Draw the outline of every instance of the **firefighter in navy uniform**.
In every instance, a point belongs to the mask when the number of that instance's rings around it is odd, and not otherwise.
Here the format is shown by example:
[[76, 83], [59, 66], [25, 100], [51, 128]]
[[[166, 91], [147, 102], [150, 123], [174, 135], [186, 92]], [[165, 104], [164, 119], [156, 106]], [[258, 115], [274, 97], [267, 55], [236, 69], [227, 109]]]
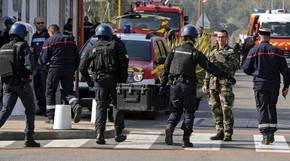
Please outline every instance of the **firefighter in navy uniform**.
[[[116, 87], [117, 83], [125, 83], [127, 79], [128, 73], [128, 63], [127, 52], [125, 47], [123, 43], [118, 40], [117, 41], [113, 39], [113, 31], [110, 25], [106, 24], [100, 24], [96, 29], [96, 35], [98, 38], [91, 53], [87, 53], [82, 60], [80, 66], [80, 71], [82, 75], [86, 80], [89, 86], [95, 88], [96, 97], [97, 105], [97, 114], [95, 126], [97, 135], [96, 136], [96, 144], [105, 144], [105, 138], [104, 134], [105, 130], [107, 115], [107, 109], [109, 108], [109, 104], [112, 102], [111, 98], [116, 99]], [[122, 142], [126, 140], [126, 136], [122, 134], [124, 128], [125, 128], [123, 116], [123, 113], [116, 108], [116, 105], [113, 110], [114, 112], [114, 123], [116, 136], [115, 137], [115, 142]], [[93, 81], [89, 75], [88, 70], [92, 63]]]
[[16, 23], [12, 25], [9, 33], [12, 40], [8, 43], [2, 46], [0, 50], [0, 72], [3, 83], [3, 87], [4, 91], [3, 96], [3, 108], [0, 113], [0, 127], [2, 127], [10, 115], [16, 103], [18, 97], [20, 98], [25, 108], [26, 121], [25, 138], [25, 147], [40, 147], [40, 144], [34, 141], [33, 134], [34, 136], [35, 109], [34, 98], [33, 94], [33, 90], [30, 84], [32, 77], [32, 67], [33, 61], [32, 54], [30, 54], [29, 46], [24, 39], [27, 34], [27, 27], [23, 24]]
[[283, 51], [273, 46], [269, 42], [271, 33], [270, 29], [263, 28], [259, 30], [259, 35], [261, 43], [250, 50], [246, 58], [243, 63], [242, 67], [245, 73], [253, 76], [254, 90], [256, 103], [256, 107], [258, 112], [258, 120], [259, 124], [258, 127], [263, 137], [262, 143], [267, 145], [274, 142], [274, 134], [277, 129], [277, 118], [276, 105], [278, 100], [280, 84], [280, 73], [283, 76], [284, 86], [282, 90], [282, 94], [284, 97], [287, 95], [289, 84], [289, 79], [287, 63]]
[[79, 101], [74, 95], [73, 89], [74, 85], [73, 83], [74, 79], [74, 73], [77, 69], [79, 64], [79, 56], [75, 42], [72, 36], [64, 35], [60, 33], [58, 25], [53, 24], [48, 27], [48, 32], [50, 36], [44, 43], [42, 48], [42, 52], [40, 56], [39, 63], [42, 65], [46, 65], [49, 67], [48, 72], [46, 83], [46, 90], [47, 116], [48, 118], [47, 123], [53, 123], [54, 118], [54, 114], [56, 102], [56, 92], [60, 82], [63, 91], [64, 97], [71, 106], [73, 110], [74, 114], [74, 118], [73, 119], [74, 123], [78, 123], [81, 118], [81, 114], [82, 110], [80, 104], [79, 106]]
[[182, 128], [184, 130], [183, 139], [183, 147], [193, 147], [193, 145], [190, 141], [190, 136], [192, 132], [193, 123], [194, 119], [194, 115], [196, 108], [196, 85], [197, 83], [195, 71], [196, 67], [198, 64], [209, 72], [219, 77], [228, 78], [235, 83], [235, 79], [228, 76], [229, 74], [221, 70], [217, 67], [208, 61], [207, 59], [201, 52], [194, 48], [195, 39], [198, 37], [198, 33], [195, 27], [191, 25], [186, 25], [183, 29], [181, 34], [182, 38], [182, 44], [174, 49], [172, 53], [167, 56], [164, 66], [165, 70], [163, 76], [162, 74], [160, 93], [165, 93], [166, 84], [170, 81], [170, 102], [169, 106], [170, 110], [170, 115], [168, 119], [168, 123], [165, 132], [165, 142], [168, 146], [173, 144], [173, 132], [181, 117], [184, 112], [184, 118]]

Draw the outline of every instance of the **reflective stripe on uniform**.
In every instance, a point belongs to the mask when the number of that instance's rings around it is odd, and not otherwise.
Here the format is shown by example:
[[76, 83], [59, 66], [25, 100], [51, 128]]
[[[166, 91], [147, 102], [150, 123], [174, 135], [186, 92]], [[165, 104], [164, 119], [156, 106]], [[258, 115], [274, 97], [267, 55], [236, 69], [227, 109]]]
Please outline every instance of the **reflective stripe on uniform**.
[[55, 105], [47, 105], [46, 108], [48, 110], [50, 110], [55, 109]]
[[13, 52], [15, 50], [11, 49], [1, 49], [2, 52]]
[[69, 104], [73, 103], [74, 101], [78, 101], [78, 99], [77, 98], [73, 98], [69, 100]]
[[277, 124], [260, 124], [259, 123], [258, 128], [264, 128], [273, 127], [277, 127]]
[[176, 50], [175, 52], [178, 53], [190, 55], [193, 53], [189, 52], [188, 52]]

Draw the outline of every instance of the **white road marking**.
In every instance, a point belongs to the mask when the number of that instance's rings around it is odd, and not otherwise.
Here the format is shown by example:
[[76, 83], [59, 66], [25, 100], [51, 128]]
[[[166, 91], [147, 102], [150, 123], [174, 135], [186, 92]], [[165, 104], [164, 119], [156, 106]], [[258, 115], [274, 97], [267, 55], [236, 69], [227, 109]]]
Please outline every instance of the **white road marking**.
[[4, 148], [14, 143], [16, 141], [0, 141], [0, 148]]
[[158, 138], [160, 136], [161, 132], [142, 132], [142, 134], [139, 134], [132, 132], [128, 135], [127, 134], [127, 139], [126, 141], [119, 144], [114, 147], [116, 149], [149, 149], [154, 143]]
[[261, 135], [253, 135], [255, 144], [256, 152], [275, 152], [286, 153], [290, 153], [290, 150], [286, 140], [284, 136], [280, 136], [280, 135], [275, 136], [275, 142], [269, 145], [264, 145], [261, 143], [263, 136]]
[[89, 141], [89, 139], [70, 139], [68, 140], [54, 140], [43, 146], [44, 147], [80, 147]]
[[214, 132], [213, 134], [209, 133], [192, 133], [190, 140], [193, 143], [194, 147], [192, 148], [183, 148], [186, 150], [200, 150], [213, 151], [217, 151], [221, 150], [221, 146], [222, 142], [221, 140], [210, 140], [210, 137], [214, 135]]

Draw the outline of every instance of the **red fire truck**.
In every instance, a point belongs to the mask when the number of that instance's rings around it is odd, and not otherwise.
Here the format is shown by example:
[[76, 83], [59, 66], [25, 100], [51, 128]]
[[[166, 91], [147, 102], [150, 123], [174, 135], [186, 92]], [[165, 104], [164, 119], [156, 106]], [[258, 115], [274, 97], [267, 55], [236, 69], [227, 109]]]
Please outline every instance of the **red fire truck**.
[[134, 12], [137, 12], [146, 14], [157, 15], [170, 18], [169, 23], [169, 27], [176, 32], [176, 35], [178, 39], [180, 36], [180, 32], [185, 23], [188, 19], [188, 17], [184, 15], [184, 10], [181, 8], [176, 6], [172, 6], [171, 4], [166, 5], [162, 3], [139, 3], [133, 8]]
[[[284, 10], [269, 10], [265, 13], [255, 13], [250, 16], [249, 24], [248, 27], [248, 31], [247, 35], [250, 36], [256, 36], [259, 29], [260, 28], [268, 28], [272, 31], [270, 43], [284, 51], [288, 65], [289, 67], [290, 61], [290, 13], [288, 13]], [[258, 43], [258, 40], [255, 42]]]

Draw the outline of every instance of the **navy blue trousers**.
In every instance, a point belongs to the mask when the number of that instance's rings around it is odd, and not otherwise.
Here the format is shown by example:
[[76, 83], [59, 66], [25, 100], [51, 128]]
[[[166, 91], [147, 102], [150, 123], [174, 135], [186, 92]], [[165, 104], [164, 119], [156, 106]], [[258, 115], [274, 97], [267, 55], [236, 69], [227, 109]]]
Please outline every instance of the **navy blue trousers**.
[[57, 68], [50, 68], [48, 72], [46, 83], [46, 95], [47, 111], [47, 115], [49, 119], [53, 119], [54, 117], [54, 111], [56, 103], [56, 92], [58, 88], [60, 83], [65, 100], [70, 104], [74, 112], [78, 108], [79, 104], [79, 100], [74, 96], [73, 88], [74, 86], [73, 81], [74, 83], [74, 70], [61, 69]]
[[46, 111], [46, 98], [45, 94], [46, 88], [46, 84], [47, 72], [43, 67], [39, 66], [38, 67], [36, 73], [33, 77], [33, 83], [35, 95], [36, 97], [37, 103], [39, 110], [45, 113]]
[[257, 117], [259, 125], [258, 126], [260, 131], [263, 135], [274, 134], [275, 131], [277, 131], [277, 118], [276, 105], [278, 100], [279, 92], [279, 88], [274, 89], [270, 90], [264, 89], [258, 89], [254, 87], [255, 98], [256, 102], [256, 108], [258, 113]]
[[182, 114], [184, 114], [183, 124], [182, 125], [182, 129], [186, 131], [192, 131], [193, 124], [194, 120], [194, 114], [196, 110], [196, 90], [195, 81], [191, 79], [187, 79], [179, 78], [177, 80], [173, 81], [173, 83], [170, 88], [170, 99], [169, 108], [171, 113], [168, 119], [168, 125], [174, 127], [177, 125], [181, 118]]
[[2, 127], [5, 123], [11, 114], [13, 110], [18, 98], [20, 98], [23, 104], [25, 109], [26, 121], [26, 127], [25, 131], [28, 135], [34, 132], [34, 128], [35, 128], [34, 124], [35, 118], [35, 106], [34, 101], [33, 90], [30, 84], [30, 81], [22, 82], [14, 79], [7, 81], [5, 80], [3, 84], [3, 105], [2, 109], [0, 113], [0, 127]]
[[[97, 104], [96, 112], [96, 116], [95, 129], [98, 130], [105, 130], [107, 117], [107, 111], [109, 107], [110, 109], [110, 105], [112, 102], [116, 102], [116, 88], [114, 87], [110, 88], [104, 87], [101, 86], [96, 83], [95, 90], [95, 97]], [[117, 105], [113, 107], [114, 125], [116, 130], [117, 129], [121, 130], [125, 128], [123, 112], [117, 109]]]

